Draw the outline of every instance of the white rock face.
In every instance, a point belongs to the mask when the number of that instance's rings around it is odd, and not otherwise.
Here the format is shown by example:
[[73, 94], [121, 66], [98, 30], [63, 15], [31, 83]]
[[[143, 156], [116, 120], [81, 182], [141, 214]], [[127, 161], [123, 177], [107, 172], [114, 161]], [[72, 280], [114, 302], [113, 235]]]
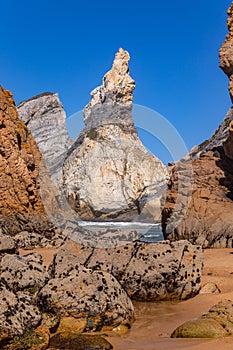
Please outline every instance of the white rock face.
[[30, 129], [40, 149], [44, 155], [47, 164], [51, 172], [52, 178], [55, 182], [58, 182], [61, 176], [61, 169], [63, 161], [67, 151], [73, 143], [67, 132], [65, 123], [66, 115], [62, 105], [59, 99], [58, 94], [54, 93], [46, 93], [39, 95], [32, 98], [19, 104], [17, 108], [20, 117]]
[[[78, 139], [69, 152], [64, 164], [63, 171], [62, 187], [71, 204], [83, 218], [115, 218], [128, 212], [128, 220], [132, 212], [142, 213], [145, 202], [144, 194], [153, 205], [150, 209], [150, 216], [158, 220], [160, 216], [160, 200], [161, 190], [166, 186], [167, 176], [167, 170], [159, 159], [147, 151], [139, 139], [132, 119], [132, 102], [135, 83], [130, 76], [128, 67], [129, 55], [127, 51], [120, 49], [115, 58], [112, 69], [104, 76], [102, 85], [91, 92], [92, 98], [90, 102], [84, 109], [84, 119], [86, 127], [81, 133]], [[153, 187], [153, 196], [148, 196], [149, 187]]]

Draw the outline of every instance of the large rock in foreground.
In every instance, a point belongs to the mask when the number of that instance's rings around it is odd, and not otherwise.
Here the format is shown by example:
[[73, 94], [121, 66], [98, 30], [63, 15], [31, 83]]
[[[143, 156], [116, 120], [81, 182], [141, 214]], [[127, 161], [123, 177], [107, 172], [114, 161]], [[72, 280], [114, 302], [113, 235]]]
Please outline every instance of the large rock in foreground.
[[[123, 288], [132, 299], [145, 301], [156, 300], [186, 299], [197, 294], [200, 288], [202, 265], [202, 248], [192, 245], [186, 241], [171, 243], [167, 241], [156, 243], [133, 242], [114, 248], [88, 248], [70, 240], [63, 246], [59, 250], [55, 256], [54, 261], [50, 268], [54, 278], [66, 278], [70, 270], [78, 271], [83, 268], [90, 268], [93, 272], [105, 271], [115, 277]], [[104, 286], [100, 285], [100, 288], [104, 290]]]
[[[132, 101], [135, 84], [129, 73], [128, 63], [130, 55], [121, 48], [115, 58], [112, 68], [103, 78], [103, 84], [92, 92], [92, 98], [89, 104], [85, 107], [84, 112], [85, 129], [81, 133], [69, 152], [63, 168], [63, 182], [61, 187], [64, 191], [71, 205], [81, 217], [90, 219], [97, 218], [103, 219], [108, 218], [122, 218], [130, 221], [139, 215], [144, 218], [148, 216], [159, 221], [161, 212], [160, 207], [160, 200], [161, 192], [166, 185], [167, 171], [160, 160], [148, 152], [139, 140], [132, 116]], [[150, 200], [154, 209], [144, 210], [145, 195], [149, 199], [148, 192], [151, 186], [154, 194]]]
[[233, 335], [233, 305], [232, 301], [228, 300], [224, 300], [215, 305], [205, 314], [200, 317], [200, 318], [189, 321], [180, 326], [172, 333], [171, 337], [174, 338], [219, 338], [228, 336]]
[[57, 314], [58, 311], [61, 318], [59, 329], [63, 331], [69, 330], [78, 332], [91, 331], [107, 330], [115, 328], [124, 324], [130, 326], [134, 319], [134, 308], [128, 296], [114, 277], [109, 273], [102, 271], [93, 271], [83, 266], [70, 268], [64, 266], [67, 273], [50, 280], [48, 284], [41, 290], [38, 297], [41, 308], [44, 312]]

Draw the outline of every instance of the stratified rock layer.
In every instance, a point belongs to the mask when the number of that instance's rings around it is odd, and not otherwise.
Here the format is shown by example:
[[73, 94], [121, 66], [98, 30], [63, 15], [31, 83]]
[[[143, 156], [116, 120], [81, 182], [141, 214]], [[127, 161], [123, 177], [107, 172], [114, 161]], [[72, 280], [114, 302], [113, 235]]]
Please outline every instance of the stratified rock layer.
[[228, 77], [230, 81], [229, 82], [229, 90], [232, 102], [233, 102], [233, 3], [229, 8], [227, 13], [229, 15], [227, 23], [228, 25], [229, 34], [226, 35], [226, 39], [221, 48], [219, 53], [220, 61], [220, 66]]
[[166, 184], [167, 172], [161, 161], [146, 150], [139, 139], [132, 119], [132, 102], [135, 83], [130, 76], [128, 66], [129, 54], [121, 48], [115, 58], [112, 69], [104, 76], [102, 85], [93, 91], [91, 100], [84, 110], [84, 118], [86, 127], [68, 153], [63, 169], [63, 178], [62, 187], [73, 208], [84, 218], [115, 218], [124, 217], [129, 220], [133, 218], [132, 213], [146, 215], [143, 211], [145, 202], [144, 193], [148, 199], [148, 188], [153, 185], [153, 195], [150, 199], [154, 204], [154, 210], [149, 209], [153, 219], [160, 219], [160, 192]]
[[[78, 271], [83, 268], [87, 268], [94, 272], [103, 271], [109, 273], [115, 277], [123, 288], [132, 299], [145, 301], [156, 300], [186, 299], [197, 294], [200, 288], [202, 264], [202, 251], [200, 247], [192, 245], [186, 241], [171, 243], [167, 241], [158, 243], [151, 243], [135, 242], [112, 248], [100, 249], [102, 248], [91, 248], [85, 247], [73, 241], [68, 241], [58, 252], [50, 268], [55, 279], [63, 278], [64, 280], [71, 270]], [[101, 290], [104, 286], [100, 284]]]
[[26, 229], [38, 232], [50, 230], [49, 224], [45, 214], [43, 204], [40, 197], [39, 174], [41, 155], [31, 133], [25, 125], [23, 121], [18, 118], [18, 114], [11, 93], [0, 88], [0, 226], [3, 232], [13, 234], [17, 233]]
[[66, 115], [57, 93], [44, 93], [44, 94], [38, 95], [30, 99], [19, 104], [17, 108], [20, 117], [25, 123], [31, 131], [37, 143], [39, 148], [45, 157], [46, 163], [50, 170], [52, 178], [56, 183], [59, 182], [61, 175], [61, 168], [67, 151], [73, 142], [67, 133], [65, 121]]

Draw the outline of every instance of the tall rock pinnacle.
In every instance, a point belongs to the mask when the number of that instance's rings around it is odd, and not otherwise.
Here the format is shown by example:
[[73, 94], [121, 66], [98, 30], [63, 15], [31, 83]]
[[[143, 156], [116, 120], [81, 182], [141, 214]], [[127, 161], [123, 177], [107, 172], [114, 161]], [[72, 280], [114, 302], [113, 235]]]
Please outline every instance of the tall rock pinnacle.
[[62, 188], [72, 207], [77, 211], [81, 218], [88, 219], [116, 219], [131, 220], [135, 218], [156, 220], [160, 220], [160, 198], [162, 190], [166, 187], [167, 177], [167, 171], [161, 161], [146, 150], [138, 137], [132, 115], [132, 109], [133, 91], [136, 84], [129, 74], [128, 62], [130, 57], [127, 51], [120, 48], [115, 57], [111, 70], [105, 74], [102, 85], [93, 90], [91, 100], [84, 110], [85, 129], [81, 133], [69, 152], [63, 166]]
[[134, 80], [130, 77], [128, 63], [130, 59], [129, 53], [121, 48], [120, 48], [115, 57], [111, 70], [107, 72], [103, 78], [102, 85], [94, 89], [91, 93], [92, 98], [84, 109], [84, 122], [87, 127], [95, 127], [101, 124], [116, 123], [120, 122], [124, 124], [134, 124], [131, 116], [133, 93], [135, 86]]
[[229, 16], [227, 22], [229, 32], [230, 33], [226, 35], [226, 39], [223, 44], [219, 52], [220, 62], [220, 66], [224, 72], [228, 77], [230, 81], [229, 84], [229, 90], [232, 102], [233, 102], [233, 3], [232, 3], [227, 12]]

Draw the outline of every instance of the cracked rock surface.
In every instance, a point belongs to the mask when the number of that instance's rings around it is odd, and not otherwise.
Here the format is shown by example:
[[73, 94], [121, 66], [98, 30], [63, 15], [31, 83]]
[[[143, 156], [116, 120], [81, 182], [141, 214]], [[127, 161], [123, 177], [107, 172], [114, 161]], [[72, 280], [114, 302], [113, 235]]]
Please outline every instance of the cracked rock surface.
[[114, 248], [89, 248], [70, 240], [63, 246], [58, 251], [50, 268], [52, 275], [56, 278], [64, 278], [72, 271], [84, 267], [96, 271], [105, 271], [115, 277], [123, 288], [132, 299], [139, 300], [156, 300], [185, 299], [198, 293], [200, 287], [202, 263], [202, 251], [200, 247], [191, 245], [188, 241], [183, 241], [171, 243], [167, 241], [156, 243], [151, 243], [135, 242]]

